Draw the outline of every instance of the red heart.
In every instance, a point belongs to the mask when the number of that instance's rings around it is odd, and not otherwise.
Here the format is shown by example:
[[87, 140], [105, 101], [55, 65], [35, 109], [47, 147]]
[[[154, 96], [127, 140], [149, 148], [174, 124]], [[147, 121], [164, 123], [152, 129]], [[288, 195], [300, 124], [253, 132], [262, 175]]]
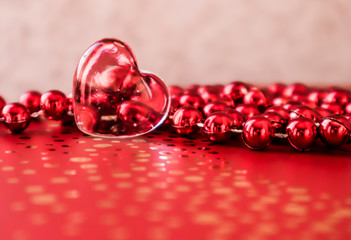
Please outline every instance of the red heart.
[[126, 44], [119, 40], [113, 39], [102, 39], [91, 46], [83, 55], [78, 64], [74, 78], [73, 88], [74, 110], [75, 117], [78, 128], [85, 133], [96, 136], [115, 137], [127, 137], [136, 136], [147, 133], [159, 126], [166, 119], [170, 106], [170, 99], [167, 87], [162, 80], [153, 74], [148, 72], [139, 71], [136, 61], [130, 48]]

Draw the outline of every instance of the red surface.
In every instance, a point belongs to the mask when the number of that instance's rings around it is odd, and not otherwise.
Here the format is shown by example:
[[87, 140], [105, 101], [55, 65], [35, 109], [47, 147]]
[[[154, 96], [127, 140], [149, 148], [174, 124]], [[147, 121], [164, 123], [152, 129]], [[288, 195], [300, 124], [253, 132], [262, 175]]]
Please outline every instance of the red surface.
[[88, 137], [71, 127], [61, 127], [55, 122], [32, 123], [24, 133], [14, 136], [0, 126], [0, 214], [0, 240], [82, 239], [86, 240], [107, 239], [229, 239], [351, 239], [351, 145], [346, 145], [340, 150], [330, 150], [319, 142], [310, 153], [297, 153], [286, 143], [274, 144], [264, 151], [252, 151], [246, 148], [240, 138], [221, 145], [213, 145], [199, 135], [191, 139], [185, 139], [167, 131], [158, 131], [145, 136], [127, 140], [116, 140]]

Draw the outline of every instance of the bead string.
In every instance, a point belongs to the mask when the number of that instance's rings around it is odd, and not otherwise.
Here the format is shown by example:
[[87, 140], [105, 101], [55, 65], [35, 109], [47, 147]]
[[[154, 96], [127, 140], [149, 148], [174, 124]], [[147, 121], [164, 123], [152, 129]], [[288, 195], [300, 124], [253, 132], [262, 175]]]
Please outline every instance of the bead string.
[[[172, 125], [179, 134], [186, 136], [195, 134], [201, 130], [203, 134], [215, 143], [228, 141], [232, 136], [241, 135], [244, 142], [250, 149], [257, 150], [263, 149], [270, 145], [274, 138], [281, 139], [288, 139], [291, 146], [300, 151], [306, 151], [311, 150], [313, 144], [318, 137], [327, 145], [333, 147], [339, 147], [351, 140], [351, 95], [349, 91], [340, 89], [322, 90], [311, 90], [301, 84], [294, 84], [287, 87], [277, 83], [265, 89], [259, 89], [240, 82], [234, 82], [224, 86], [215, 85], [205, 86], [192, 86], [186, 89], [175, 86], [169, 86], [171, 98], [171, 113], [164, 125]], [[0, 108], [1, 112], [0, 121], [13, 133], [21, 132], [29, 125], [30, 119], [44, 116], [49, 119], [60, 121], [64, 124], [73, 124], [74, 120], [72, 98], [57, 90], [52, 90], [43, 94], [33, 91], [27, 92], [21, 96], [19, 103], [6, 104], [0, 96]], [[101, 121], [118, 121], [118, 115], [101, 115]], [[114, 133], [111, 127], [110, 132]]]

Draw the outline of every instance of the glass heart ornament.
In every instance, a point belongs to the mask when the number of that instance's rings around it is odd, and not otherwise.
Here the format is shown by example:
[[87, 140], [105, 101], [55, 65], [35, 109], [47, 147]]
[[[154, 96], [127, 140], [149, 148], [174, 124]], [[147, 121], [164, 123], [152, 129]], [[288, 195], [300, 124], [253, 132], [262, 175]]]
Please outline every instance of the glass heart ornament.
[[103, 39], [91, 45], [81, 58], [78, 64], [75, 74], [73, 84], [73, 100], [75, 120], [79, 129], [86, 134], [94, 136], [118, 138], [133, 137], [148, 133], [161, 125], [167, 117], [170, 107], [170, 97], [167, 87], [161, 79], [154, 74], [149, 72], [139, 70], [136, 60], [130, 47], [122, 41], [115, 39]]

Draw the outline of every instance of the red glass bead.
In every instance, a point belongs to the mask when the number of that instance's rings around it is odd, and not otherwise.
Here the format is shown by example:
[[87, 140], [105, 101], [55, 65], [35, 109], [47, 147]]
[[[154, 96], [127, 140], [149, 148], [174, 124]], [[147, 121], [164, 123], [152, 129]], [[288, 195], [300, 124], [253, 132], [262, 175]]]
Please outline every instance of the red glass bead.
[[274, 137], [274, 131], [270, 120], [262, 116], [254, 116], [246, 121], [243, 128], [242, 138], [246, 146], [253, 150], [260, 150], [265, 148], [269, 146], [271, 143]]
[[[130, 48], [126, 44], [119, 40], [113, 39], [102, 39], [91, 46], [85, 53], [78, 64], [74, 78], [73, 90], [74, 112], [76, 120], [78, 116], [86, 116], [95, 117], [98, 119], [91, 120], [86, 123], [87, 127], [82, 120], [78, 126], [81, 130], [88, 134], [97, 136], [116, 137], [134, 136], [146, 133], [160, 125], [165, 120], [170, 108], [170, 97], [168, 89], [161, 79], [152, 73], [140, 71], [134, 56]], [[123, 119], [115, 120], [118, 114], [121, 114]], [[138, 114], [134, 119], [130, 119], [133, 113]], [[136, 123], [137, 118], [142, 122]], [[127, 119], [132, 120], [131, 122], [124, 121]], [[86, 113], [78, 112], [80, 111], [87, 111]], [[146, 114], [143, 118], [141, 114]], [[91, 129], [91, 125], [96, 126]], [[131, 127], [130, 131], [126, 127]], [[134, 124], [138, 125], [136, 128]]]
[[288, 139], [292, 147], [299, 151], [307, 151], [311, 150], [312, 147], [315, 140], [317, 136], [317, 127], [313, 121], [311, 119], [303, 117], [298, 117], [300, 118], [296, 118], [289, 122], [288, 127], [287, 125], [286, 131], [288, 135]]
[[191, 85], [184, 90], [184, 94], [192, 93], [196, 93], [199, 91], [197, 91], [200, 86], [198, 84], [195, 84]]
[[31, 118], [29, 110], [23, 105], [19, 103], [12, 103], [4, 106], [2, 110], [2, 119], [3, 117], [5, 127], [14, 133], [18, 133], [21, 132], [27, 128], [29, 124]]
[[6, 104], [5, 100], [0, 96], [0, 112]]
[[169, 86], [168, 88], [171, 98], [174, 94], [175, 95], [183, 94], [184, 91], [181, 87], [172, 85], [173, 86]]
[[351, 113], [351, 102], [349, 102], [345, 107], [345, 113]]
[[78, 127], [82, 132], [87, 133], [93, 132], [97, 132], [98, 127], [100, 118], [98, 110], [95, 106], [91, 105], [84, 106], [82, 105], [76, 105], [74, 109], [76, 123]]
[[283, 94], [286, 97], [291, 98], [295, 95], [302, 95], [306, 96], [308, 94], [309, 90], [305, 85], [300, 83], [296, 83], [288, 86], [284, 89]]
[[286, 85], [280, 83], [277, 83], [270, 85], [267, 89], [269, 93], [273, 95], [274, 96], [278, 96], [282, 95], [282, 94], [286, 87]]
[[73, 106], [73, 100], [70, 96], [67, 100], [68, 107], [67, 108], [67, 112], [65, 116], [60, 120], [60, 123], [65, 126], [66, 126], [70, 125], [74, 123]]
[[245, 121], [245, 115], [241, 113], [234, 109], [226, 109], [221, 112], [223, 112], [229, 115], [233, 120], [233, 129], [242, 129], [243, 125]]
[[202, 122], [203, 120], [203, 116], [201, 112], [197, 109], [193, 107], [189, 106], [185, 106], [180, 108], [174, 113], [172, 120], [173, 124], [172, 123], [173, 126], [179, 134], [187, 136], [194, 134], [198, 132], [200, 128], [197, 124]]
[[350, 95], [347, 91], [341, 90], [335, 90], [326, 94], [326, 95], [323, 100], [324, 103], [333, 103], [338, 104], [343, 106], [347, 104], [351, 99]]
[[301, 105], [301, 102], [295, 101], [289, 101], [283, 105], [283, 108], [290, 112], [292, 109], [299, 105]]
[[156, 128], [157, 124], [161, 124], [162, 122], [159, 120], [167, 116], [163, 115], [157, 113], [154, 109], [143, 103], [138, 101], [126, 101], [119, 105], [117, 109], [116, 125], [111, 120], [107, 119], [103, 122], [101, 117], [100, 124], [100, 128], [102, 123], [107, 126], [99, 132], [103, 133], [105, 131], [107, 133], [111, 132], [117, 135], [130, 136], [128, 135], [135, 136], [149, 132]]
[[264, 113], [260, 116], [262, 116], [270, 120], [273, 128], [276, 133], [280, 133], [284, 132], [285, 129], [284, 128], [286, 124], [286, 120], [277, 112], [269, 111]]
[[256, 88], [253, 88], [244, 96], [243, 101], [244, 104], [250, 104], [254, 105], [262, 112], [271, 104], [270, 101], [266, 95], [260, 90]]
[[282, 106], [291, 100], [288, 99], [290, 98], [282, 97], [277, 97], [272, 100], [272, 105], [275, 106]]
[[321, 140], [327, 145], [333, 147], [338, 147], [344, 144], [349, 140], [351, 132], [351, 124], [349, 120], [343, 116], [341, 115], [333, 114], [325, 118], [321, 121], [319, 131]]
[[307, 106], [303, 105], [298, 105], [291, 110], [290, 115], [290, 121], [296, 118], [301, 117], [305, 117], [310, 119], [316, 123], [318, 123], [322, 120], [322, 116], [315, 110]]
[[323, 100], [327, 93], [326, 91], [319, 90], [315, 90], [311, 92], [310, 92], [307, 97], [308, 101], [315, 103], [317, 105], [319, 105]]
[[45, 117], [51, 120], [61, 120], [66, 114], [68, 109], [67, 98], [65, 94], [57, 90], [50, 90], [52, 91], [45, 92], [41, 97], [41, 108], [43, 111]]
[[323, 108], [318, 107], [313, 110], [317, 111], [322, 117], [325, 117], [331, 114], [333, 114], [332, 112], [328, 110]]
[[262, 114], [260, 112], [255, 105], [249, 104], [240, 104], [234, 109], [243, 114], [244, 114], [245, 118], [247, 119], [254, 116]]
[[248, 85], [239, 81], [235, 81], [227, 85], [223, 88], [223, 95], [231, 99], [236, 103], [241, 103], [244, 96], [249, 90], [249, 89]]
[[25, 93], [20, 96], [19, 103], [23, 104], [28, 109], [30, 113], [38, 112], [40, 110], [41, 98], [41, 93], [37, 91], [30, 91]]
[[339, 105], [341, 104], [335, 103], [323, 103], [320, 105], [320, 109], [321, 108], [325, 109], [335, 114], [343, 114], [344, 112], [343, 106]]
[[351, 122], [351, 113], [347, 113], [347, 114], [342, 115], [348, 120]]
[[274, 106], [267, 108], [265, 112], [276, 112], [280, 114], [286, 122], [290, 117], [290, 114], [288, 110], [287, 110], [281, 106]]
[[201, 97], [203, 99], [204, 103], [207, 103], [217, 101], [220, 97], [220, 92], [218, 92], [218, 89], [214, 86], [205, 86], [203, 87], [199, 87], [198, 89], [198, 93]]
[[202, 99], [198, 94], [194, 93], [187, 93], [189, 94], [185, 94], [180, 97], [179, 102], [180, 106], [191, 106], [199, 109], [203, 107], [204, 103]]
[[211, 114], [215, 112], [223, 111], [224, 110], [228, 107], [226, 103], [221, 101], [214, 101], [216, 102], [211, 102], [205, 105], [203, 109], [203, 112], [205, 116], [209, 116]]
[[233, 120], [228, 114], [221, 112], [216, 112], [206, 118], [203, 128], [203, 134], [212, 141], [218, 143], [227, 141], [233, 135], [231, 131], [231, 130], [233, 126]]

